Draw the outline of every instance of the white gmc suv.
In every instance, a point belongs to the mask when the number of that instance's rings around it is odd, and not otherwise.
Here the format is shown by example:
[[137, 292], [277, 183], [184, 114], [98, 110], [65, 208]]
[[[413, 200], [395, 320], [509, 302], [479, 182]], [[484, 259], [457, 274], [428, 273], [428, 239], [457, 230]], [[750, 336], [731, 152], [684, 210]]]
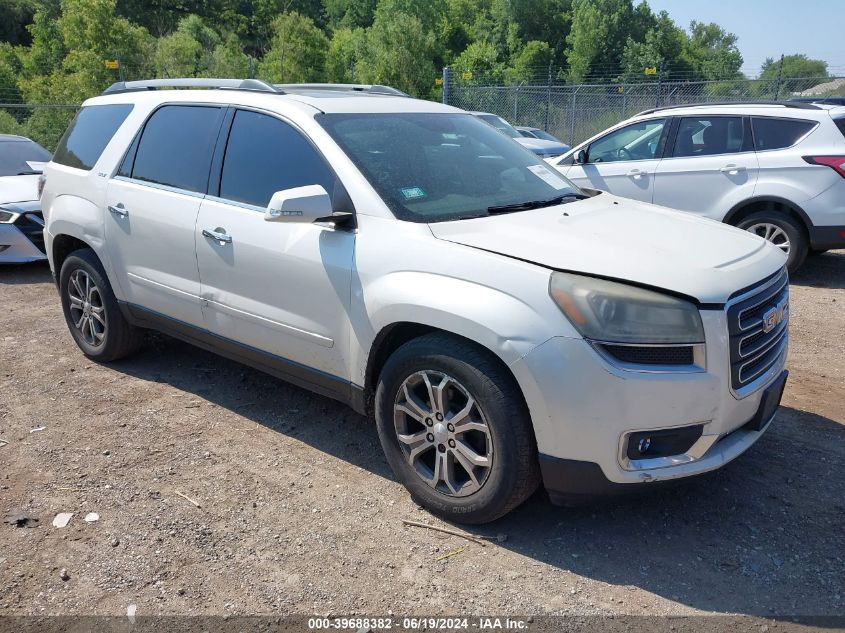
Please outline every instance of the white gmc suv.
[[787, 254], [789, 271], [798, 270], [807, 255], [845, 246], [845, 107], [786, 102], [685, 105], [647, 110], [599, 134], [549, 162], [576, 185], [608, 191], [613, 194], [687, 211], [742, 228], [768, 239]]
[[[470, 524], [494, 520], [527, 499], [541, 479], [555, 503], [641, 488], [717, 469], [747, 450], [765, 431], [776, 411], [786, 379], [788, 284], [783, 251], [759, 237], [723, 224], [574, 186], [532, 153], [470, 114], [379, 86], [277, 85], [248, 80], [161, 80], [117, 84], [84, 104], [45, 171], [43, 202], [47, 251], [71, 334], [86, 356], [105, 363], [133, 352], [143, 328], [157, 329], [341, 401], [375, 418], [384, 453], [395, 474], [418, 502], [439, 515]], [[159, 90], [164, 87], [210, 87], [205, 90]]]

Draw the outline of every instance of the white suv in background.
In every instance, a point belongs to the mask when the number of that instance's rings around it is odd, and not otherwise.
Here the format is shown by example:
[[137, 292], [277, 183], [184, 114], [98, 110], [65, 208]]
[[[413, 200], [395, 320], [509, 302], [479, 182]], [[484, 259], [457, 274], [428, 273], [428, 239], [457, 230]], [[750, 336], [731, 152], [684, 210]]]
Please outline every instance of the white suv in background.
[[790, 272], [802, 265], [808, 251], [822, 252], [829, 249], [845, 247], [845, 107], [786, 102], [765, 104], [739, 103], [668, 107], [645, 111], [574, 147], [566, 155], [548, 161], [578, 186], [604, 190], [617, 195], [695, 213], [751, 231], [773, 242], [787, 254]]
[[[143, 328], [155, 328], [345, 403], [374, 418], [391, 469], [421, 505], [452, 520], [477, 523], [496, 519], [526, 499], [542, 479], [554, 502], [627, 490], [714, 470], [738, 456], [760, 437], [775, 414], [786, 379], [788, 286], [783, 252], [761, 239], [727, 226], [607, 194], [580, 190], [519, 144], [463, 110], [405, 97], [384, 86], [271, 85], [254, 81], [204, 79], [120, 83], [84, 104], [46, 168], [43, 195], [47, 250], [70, 333], [86, 356], [105, 363], [133, 352]], [[220, 88], [205, 90], [152, 90], [168, 86]]]

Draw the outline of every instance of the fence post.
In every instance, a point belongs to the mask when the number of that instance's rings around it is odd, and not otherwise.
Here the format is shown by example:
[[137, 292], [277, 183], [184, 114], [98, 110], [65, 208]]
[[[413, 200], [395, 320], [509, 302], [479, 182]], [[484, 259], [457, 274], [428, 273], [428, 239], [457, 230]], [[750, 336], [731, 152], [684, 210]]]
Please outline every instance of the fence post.
[[550, 61], [548, 69], [547, 86], [547, 105], [545, 114], [544, 129], [547, 133], [549, 129], [550, 116], [551, 98], [552, 72], [552, 61]]
[[519, 90], [524, 83], [522, 81], [519, 85], [515, 86], [514, 93], [513, 116], [514, 125], [517, 123], [518, 115], [518, 102]]
[[661, 60], [659, 65], [656, 101], [655, 107], [658, 108], [660, 107], [663, 72], [665, 60]]
[[448, 105], [449, 105], [451, 96], [450, 92], [451, 86], [450, 80], [451, 78], [451, 70], [449, 66], [445, 66], [442, 71], [442, 103]]
[[582, 86], [578, 86], [572, 94], [571, 104], [570, 109], [570, 128], [569, 145], [575, 145], [575, 112], [577, 91], [578, 92]]
[[778, 101], [779, 97], [780, 86], [782, 77], [782, 73], [784, 60], [784, 55], [782, 54], [780, 58], [777, 77], [775, 82], [774, 101]]
[[248, 57], [248, 78], [253, 80], [254, 76], [254, 61], [251, 55], [249, 56]]

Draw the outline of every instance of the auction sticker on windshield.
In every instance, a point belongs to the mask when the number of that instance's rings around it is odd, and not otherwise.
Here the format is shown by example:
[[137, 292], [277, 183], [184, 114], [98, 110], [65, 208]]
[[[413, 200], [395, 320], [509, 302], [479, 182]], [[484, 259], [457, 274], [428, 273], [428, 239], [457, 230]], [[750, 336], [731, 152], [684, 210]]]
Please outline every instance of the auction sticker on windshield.
[[401, 193], [406, 200], [410, 200], [424, 198], [427, 194], [419, 187], [408, 187], [401, 189]]
[[547, 168], [541, 165], [529, 165], [527, 168], [538, 177], [557, 190], [568, 188], [566, 182], [561, 178], [553, 173]]

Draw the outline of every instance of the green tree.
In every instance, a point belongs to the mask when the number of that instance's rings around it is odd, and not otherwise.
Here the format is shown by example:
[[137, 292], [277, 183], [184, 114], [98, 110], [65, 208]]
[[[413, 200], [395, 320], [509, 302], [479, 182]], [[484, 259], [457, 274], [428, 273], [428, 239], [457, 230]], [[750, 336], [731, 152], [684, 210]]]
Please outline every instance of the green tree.
[[550, 68], [554, 58], [554, 51], [548, 43], [544, 41], [533, 40], [526, 43], [519, 53], [512, 59], [510, 67], [506, 70], [506, 75], [511, 82], [529, 82], [537, 79], [539, 74], [545, 74], [546, 70]]
[[795, 92], [806, 90], [826, 81], [830, 78], [825, 61], [809, 58], [803, 54], [784, 55], [782, 62], [768, 57], [762, 66], [758, 84], [764, 92], [778, 92], [778, 96]]
[[459, 76], [463, 73], [471, 73], [474, 79], [480, 79], [485, 81], [496, 82], [501, 81], [504, 75], [504, 65], [499, 59], [498, 49], [491, 43], [487, 41], [476, 41], [471, 44], [458, 56], [453, 60], [452, 67]]
[[173, 34], [157, 39], [154, 58], [156, 75], [166, 77], [210, 76], [214, 59], [214, 51], [221, 41], [220, 37], [213, 29], [209, 28], [199, 16], [191, 15], [181, 19], [177, 30]]
[[416, 96], [425, 97], [432, 93], [437, 72], [434, 61], [436, 54], [436, 42], [433, 34], [425, 30], [422, 23], [417, 17], [403, 13], [380, 13], [366, 33], [364, 55], [356, 64], [356, 79], [362, 83], [387, 84], [398, 88]]
[[737, 37], [714, 23], [705, 24], [700, 22], [693, 21], [690, 26], [690, 35], [681, 54], [681, 58], [686, 62], [697, 78], [710, 81], [739, 79], [743, 77], [740, 71], [743, 62], [743, 58], [736, 45]]
[[273, 21], [273, 35], [270, 48], [258, 67], [260, 78], [275, 83], [318, 82], [325, 80], [325, 70], [326, 52], [329, 42], [323, 32], [316, 26], [311, 18], [295, 13], [284, 13]]
[[36, 11], [36, 3], [32, 0], [4, 0], [0, 5], [0, 42], [6, 42], [17, 45], [27, 45], [31, 43], [31, 36], [26, 27], [31, 23]]
[[354, 29], [358, 27], [369, 27], [374, 19], [377, 4], [377, 0], [324, 0], [324, 9], [328, 24], [332, 30], [345, 29]]
[[341, 83], [355, 83], [357, 79], [356, 67], [358, 59], [363, 58], [366, 41], [366, 34], [363, 28], [341, 28], [334, 32], [326, 55], [326, 81]]
[[631, 0], [574, 0], [572, 10], [572, 24], [567, 40], [568, 45], [566, 56], [569, 66], [569, 79], [578, 82], [583, 81], [588, 77], [607, 78], [613, 75], [620, 66], [625, 45], [630, 36], [636, 41], [645, 35], [634, 32], [634, 27], [640, 25], [641, 20], [635, 20], [635, 12]]
[[690, 78], [691, 67], [681, 56], [688, 38], [685, 32], [672, 21], [667, 12], [663, 11], [655, 17], [652, 27], [648, 28], [643, 39], [638, 41], [629, 36], [626, 42], [621, 61], [622, 69], [621, 79], [625, 81], [654, 80], [652, 76], [644, 74], [646, 68], [655, 68], [664, 67], [664, 78], [669, 79], [675, 78], [682, 79]]

